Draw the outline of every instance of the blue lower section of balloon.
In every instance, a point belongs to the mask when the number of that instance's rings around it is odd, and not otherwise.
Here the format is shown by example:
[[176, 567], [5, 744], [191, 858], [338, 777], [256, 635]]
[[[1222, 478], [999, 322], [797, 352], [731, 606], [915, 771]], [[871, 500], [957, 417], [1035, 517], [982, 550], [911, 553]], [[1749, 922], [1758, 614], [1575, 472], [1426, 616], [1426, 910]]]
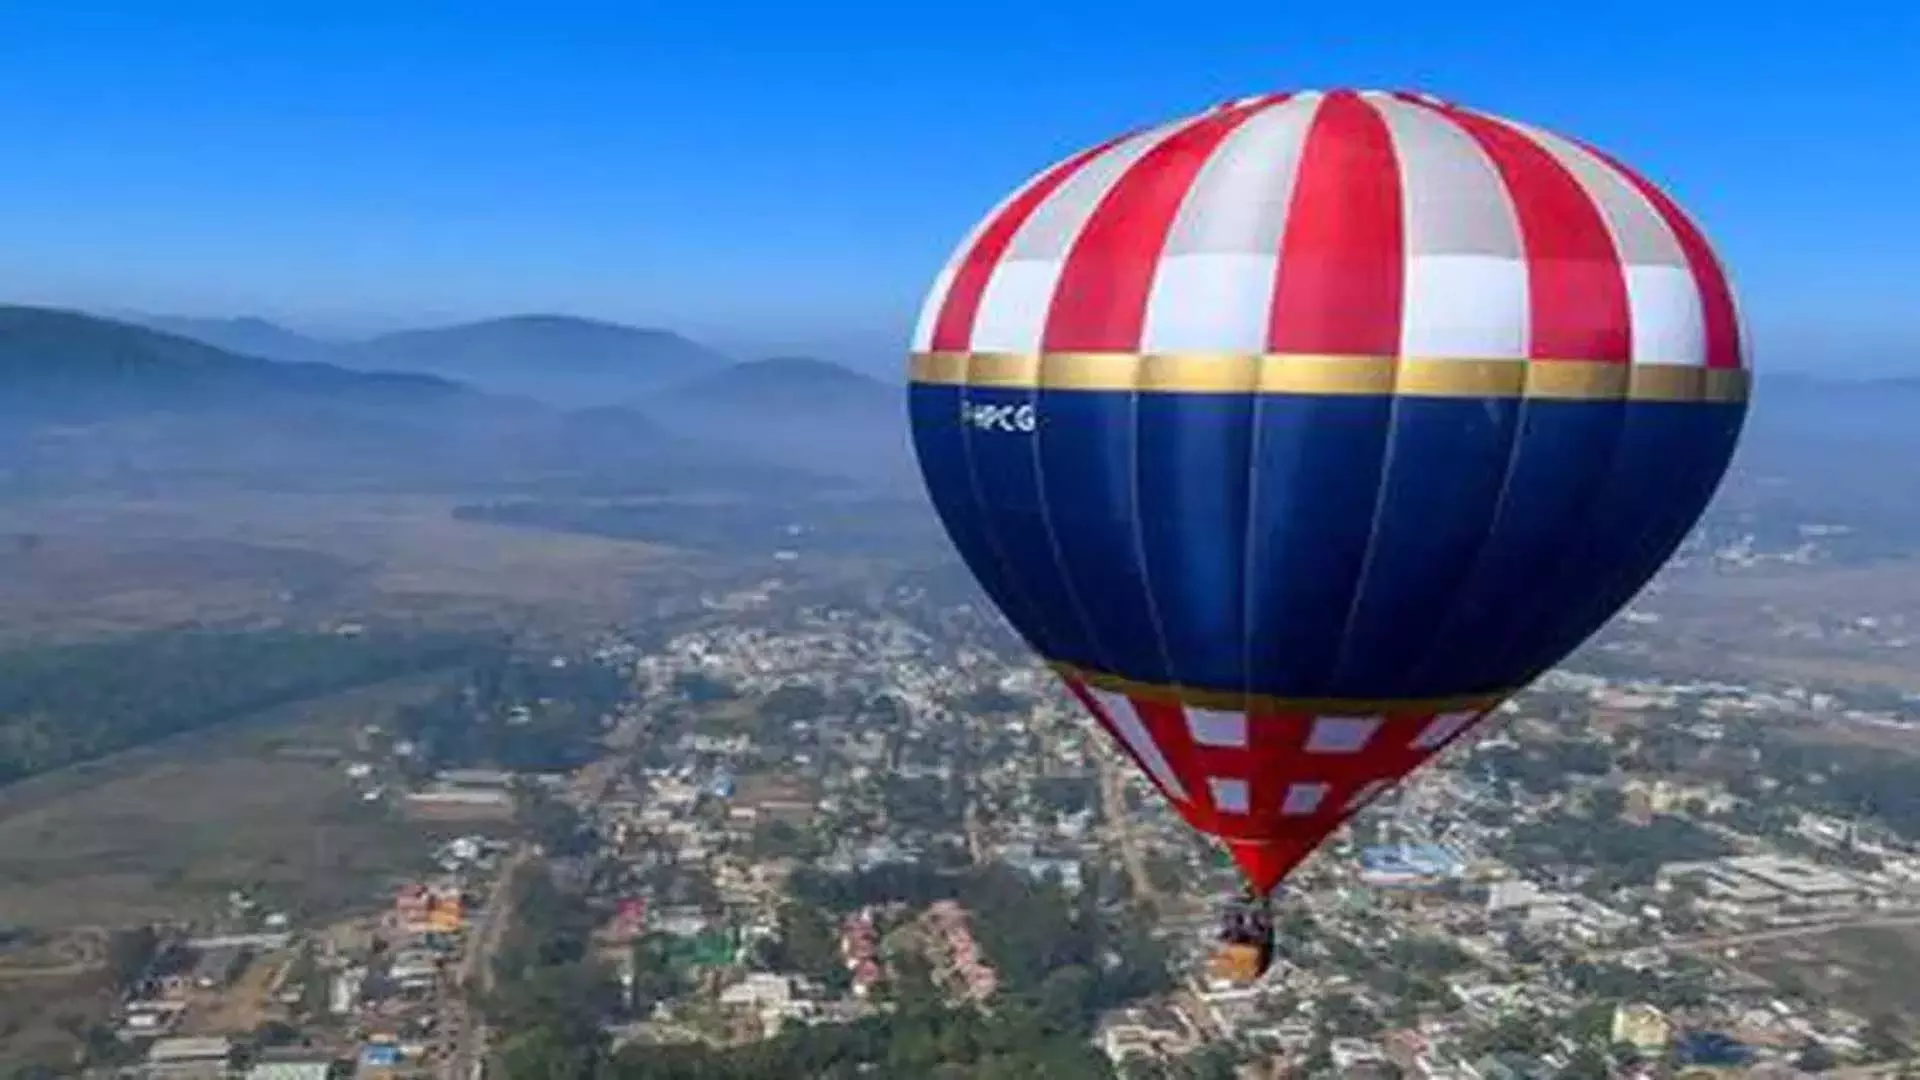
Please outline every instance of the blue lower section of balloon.
[[931, 497], [961, 557], [1014, 626], [1046, 657], [1144, 682], [1295, 697], [1434, 697], [1508, 689], [1531, 679], [1579, 645], [1642, 587], [1689, 531], [1723, 477], [1745, 413], [1745, 404], [983, 389], [916, 383], [910, 395], [916, 445]]

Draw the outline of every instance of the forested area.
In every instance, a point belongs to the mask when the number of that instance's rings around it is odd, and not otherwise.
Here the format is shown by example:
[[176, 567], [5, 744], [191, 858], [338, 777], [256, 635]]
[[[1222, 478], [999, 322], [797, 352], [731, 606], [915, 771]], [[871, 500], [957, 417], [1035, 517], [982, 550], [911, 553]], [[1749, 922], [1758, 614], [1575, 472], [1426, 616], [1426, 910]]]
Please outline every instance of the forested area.
[[554, 664], [545, 660], [513, 655], [503, 646], [476, 653], [468, 679], [424, 703], [401, 710], [392, 723], [396, 736], [413, 742], [412, 767], [424, 771], [443, 768], [490, 767], [519, 772], [558, 772], [578, 768], [597, 758], [604, 719], [634, 695], [632, 676], [611, 667], [593, 663]]
[[[1762, 749], [1763, 765], [1752, 774], [1728, 785], [1732, 794], [1771, 802], [1804, 805], [1853, 819], [1881, 824], [1907, 841], [1920, 840], [1920, 760], [1906, 754], [1890, 754], [1872, 747], [1810, 743], [1782, 737], [1768, 741]], [[1757, 778], [1768, 777], [1774, 786], [1763, 791]]]
[[240, 632], [190, 630], [147, 633], [97, 642], [22, 649], [0, 654], [0, 784], [172, 736], [227, 722], [267, 709], [462, 660], [480, 646], [476, 640], [460, 636], [371, 633], [348, 635], [283, 630]]

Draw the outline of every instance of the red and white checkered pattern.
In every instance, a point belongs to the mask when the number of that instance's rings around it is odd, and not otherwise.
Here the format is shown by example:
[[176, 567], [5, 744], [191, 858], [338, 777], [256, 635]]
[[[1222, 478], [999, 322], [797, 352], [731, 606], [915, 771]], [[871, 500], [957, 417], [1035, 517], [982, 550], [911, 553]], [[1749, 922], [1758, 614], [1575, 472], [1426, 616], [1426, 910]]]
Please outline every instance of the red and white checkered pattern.
[[1264, 893], [1346, 819], [1474, 727], [1499, 703], [1494, 699], [1469, 708], [1441, 711], [1417, 707], [1370, 714], [1216, 710], [1103, 688], [1071, 673], [1062, 676], [1073, 693], [1193, 828], [1226, 841], [1254, 886]]

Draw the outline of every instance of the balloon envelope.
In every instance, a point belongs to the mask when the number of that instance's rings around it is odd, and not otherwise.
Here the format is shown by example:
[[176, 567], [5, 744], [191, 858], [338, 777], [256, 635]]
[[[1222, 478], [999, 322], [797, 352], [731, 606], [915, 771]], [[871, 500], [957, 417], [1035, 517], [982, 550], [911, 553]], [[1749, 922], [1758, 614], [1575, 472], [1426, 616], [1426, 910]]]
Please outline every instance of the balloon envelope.
[[1252, 886], [1265, 893], [1349, 815], [1423, 763], [1603, 625], [1661, 567], [1695, 523], [1723, 476], [1744, 419], [1749, 378], [1728, 280], [1700, 231], [1665, 194], [1620, 163], [1570, 139], [1415, 94], [1333, 91], [1251, 97], [1097, 145], [1040, 173], [985, 217], [940, 273], [916, 329], [909, 401], [915, 446], [929, 493], [948, 534], [984, 591], [1190, 824], [1225, 841]]

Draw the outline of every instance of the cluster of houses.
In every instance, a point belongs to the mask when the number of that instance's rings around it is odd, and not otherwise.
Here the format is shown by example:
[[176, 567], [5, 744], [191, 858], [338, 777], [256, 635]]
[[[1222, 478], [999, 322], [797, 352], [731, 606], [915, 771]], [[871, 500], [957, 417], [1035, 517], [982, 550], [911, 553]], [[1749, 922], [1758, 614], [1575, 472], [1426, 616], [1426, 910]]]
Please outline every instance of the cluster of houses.
[[938, 970], [940, 974], [958, 982], [963, 991], [962, 997], [974, 1000], [983, 1000], [991, 995], [998, 986], [997, 974], [983, 959], [971, 931], [966, 913], [958, 904], [950, 900], [941, 900], [929, 906], [925, 922], [945, 954], [945, 962]]

